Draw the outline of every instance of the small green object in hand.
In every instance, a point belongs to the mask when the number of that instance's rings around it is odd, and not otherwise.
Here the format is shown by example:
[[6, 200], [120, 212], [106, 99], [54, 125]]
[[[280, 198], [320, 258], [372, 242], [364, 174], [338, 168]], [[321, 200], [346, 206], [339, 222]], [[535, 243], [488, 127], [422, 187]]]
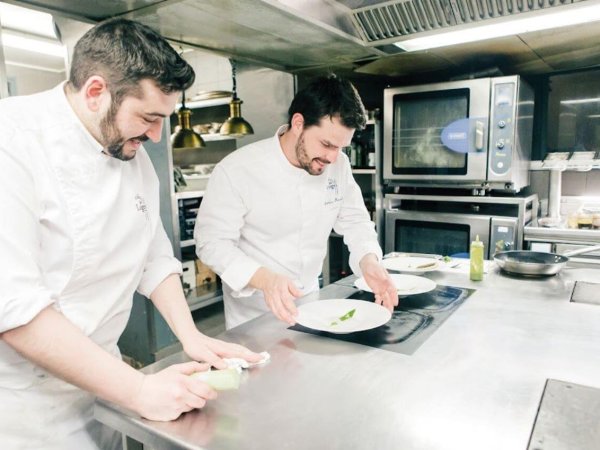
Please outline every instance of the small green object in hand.
[[235, 368], [228, 368], [228, 369], [205, 371], [207, 372], [196, 372], [190, 376], [197, 378], [206, 383], [212, 388], [219, 391], [226, 390], [231, 390], [238, 389], [240, 385], [241, 375], [241, 369], [239, 370]]
[[[356, 310], [355, 308], [346, 313], [337, 320], [341, 321], [345, 321], [353, 317], [354, 314]], [[338, 321], [334, 321], [329, 325], [333, 326], [338, 325]]]
[[447, 263], [451, 262], [452, 258], [448, 256], [443, 256], [442, 260]]

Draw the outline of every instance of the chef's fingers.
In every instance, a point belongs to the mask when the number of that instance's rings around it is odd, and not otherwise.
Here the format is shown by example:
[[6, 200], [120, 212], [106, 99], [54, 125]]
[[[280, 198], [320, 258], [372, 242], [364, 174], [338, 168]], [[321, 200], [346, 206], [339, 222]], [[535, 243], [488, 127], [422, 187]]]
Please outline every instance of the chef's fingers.
[[238, 357], [242, 358], [249, 362], [256, 362], [261, 361], [263, 357], [258, 353], [252, 351], [245, 347], [241, 345], [235, 344], [229, 344], [226, 353], [222, 356]]
[[295, 323], [295, 317], [297, 314], [297, 309], [293, 298], [285, 297], [283, 298], [282, 299], [282, 304], [285, 309], [285, 313], [288, 319], [287, 321], [292, 325], [296, 324]]
[[197, 372], [202, 372], [208, 370], [209, 366], [207, 364], [203, 364], [195, 361], [190, 362], [175, 364], [169, 367], [173, 370], [175, 370], [184, 375], [190, 375]]
[[217, 369], [225, 369], [228, 367], [226, 363], [218, 356], [214, 353], [208, 350], [207, 350], [203, 356], [203, 360], [205, 361]]
[[217, 398], [217, 392], [206, 383], [194, 377], [187, 377], [185, 384], [186, 389], [184, 400], [185, 404], [196, 408], [200, 408], [204, 406], [207, 400], [211, 400]]
[[295, 297], [299, 297], [303, 295], [302, 291], [292, 282], [290, 282], [288, 286], [290, 294]]
[[268, 299], [266, 297], [268, 307], [273, 313], [277, 319], [282, 321], [287, 322], [285, 316], [283, 307], [278, 297], [274, 296], [269, 296]]
[[201, 343], [198, 345], [193, 347], [193, 352], [190, 348], [188, 351], [193, 354], [188, 355], [193, 358], [204, 362], [218, 369], [223, 369], [228, 368], [226, 364], [222, 359], [203, 343]]
[[384, 291], [381, 295], [382, 302], [381, 304], [387, 309], [391, 312], [393, 309], [393, 304], [392, 306], [393, 301], [390, 297], [389, 293], [388, 291]]
[[[383, 292], [377, 295], [376, 296], [376, 300], [375, 302], [382, 305], [391, 312], [393, 312], [394, 307], [397, 302], [397, 295], [398, 294], [394, 293], [393, 298], [389, 291], [383, 291]], [[395, 304], [394, 301], [394, 296], [395, 298]]]
[[254, 352], [242, 345], [227, 342], [213, 338], [207, 338], [211, 349], [221, 357], [229, 358], [234, 357], [242, 358], [250, 362], [259, 362], [263, 357], [258, 353]]
[[395, 286], [393, 286], [390, 290], [390, 298], [391, 296], [393, 306], [398, 306], [399, 302], [399, 299], [398, 292]]
[[[283, 321], [291, 325], [295, 325], [295, 321], [293, 316], [288, 309], [288, 305], [286, 303], [286, 299], [290, 297], [290, 294], [285, 291], [287, 290], [281, 290], [278, 294], [273, 300], [274, 311], [279, 320]], [[291, 306], [295, 308], [295, 304]]]

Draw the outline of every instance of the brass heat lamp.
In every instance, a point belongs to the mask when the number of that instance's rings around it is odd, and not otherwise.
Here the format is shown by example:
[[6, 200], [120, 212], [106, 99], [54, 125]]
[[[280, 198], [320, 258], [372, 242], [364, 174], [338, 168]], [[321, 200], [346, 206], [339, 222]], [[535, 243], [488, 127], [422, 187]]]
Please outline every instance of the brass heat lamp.
[[192, 112], [190, 109], [185, 106], [185, 92], [183, 92], [182, 99], [182, 106], [177, 112], [179, 129], [171, 138], [171, 142], [173, 149], [182, 149], [187, 148], [189, 149], [206, 147], [206, 145], [201, 135], [196, 132], [192, 129], [190, 119]]
[[232, 99], [229, 105], [230, 107], [230, 116], [222, 125], [220, 129], [220, 134], [222, 135], [236, 137], [236, 138], [254, 134], [252, 126], [245, 120], [241, 117], [241, 108], [242, 100], [237, 97], [236, 82], [236, 64], [234, 59], [229, 59], [232, 69], [232, 80], [233, 84], [232, 95]]

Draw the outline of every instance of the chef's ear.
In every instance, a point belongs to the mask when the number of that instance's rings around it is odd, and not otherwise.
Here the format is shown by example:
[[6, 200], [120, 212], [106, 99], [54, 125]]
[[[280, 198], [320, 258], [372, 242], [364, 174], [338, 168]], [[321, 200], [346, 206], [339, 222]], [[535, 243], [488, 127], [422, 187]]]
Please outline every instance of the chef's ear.
[[291, 120], [291, 126], [293, 131], [297, 134], [301, 134], [304, 128], [304, 118], [302, 114], [300, 113], [294, 113]]
[[83, 91], [86, 103], [90, 111], [97, 112], [101, 110], [103, 104], [107, 98], [110, 99], [110, 95], [106, 81], [102, 76], [93, 75], [85, 83], [83, 87]]

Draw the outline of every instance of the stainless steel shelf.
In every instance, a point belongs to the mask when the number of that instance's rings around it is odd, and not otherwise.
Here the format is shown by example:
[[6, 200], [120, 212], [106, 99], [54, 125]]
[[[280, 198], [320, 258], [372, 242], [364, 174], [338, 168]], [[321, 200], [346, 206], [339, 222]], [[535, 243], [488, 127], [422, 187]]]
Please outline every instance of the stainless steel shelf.
[[569, 160], [565, 161], [561, 160], [551, 161], [530, 161], [530, 170], [537, 171], [548, 171], [553, 170], [586, 172], [592, 170], [596, 170], [600, 169], [600, 160], [581, 161], [573, 161]]
[[195, 240], [193, 239], [190, 239], [186, 240], [180, 241], [180, 247], [187, 247], [195, 245]]
[[[202, 108], [215, 106], [228, 105], [231, 101], [232, 97], [220, 97], [218, 98], [203, 100], [186, 102], [186, 107], [190, 109]], [[176, 106], [177, 110], [182, 106], [179, 102]]]
[[212, 283], [209, 285], [197, 287], [186, 294], [186, 300], [191, 311], [199, 309], [221, 301], [222, 301], [222, 290], [218, 288], [216, 283]]
[[174, 193], [175, 199], [179, 200], [180, 199], [185, 199], [203, 197], [205, 192], [206, 191], [179, 191], [179, 192]]
[[600, 242], [600, 230], [588, 229], [574, 229], [550, 228], [530, 226], [526, 226], [524, 229], [524, 240], [532, 242], [543, 242], [566, 243], [577, 243], [593, 245]]
[[207, 142], [214, 141], [235, 140], [236, 138], [232, 136], [226, 136], [216, 133], [209, 133], [205, 134], [201, 134], [203, 140]]

